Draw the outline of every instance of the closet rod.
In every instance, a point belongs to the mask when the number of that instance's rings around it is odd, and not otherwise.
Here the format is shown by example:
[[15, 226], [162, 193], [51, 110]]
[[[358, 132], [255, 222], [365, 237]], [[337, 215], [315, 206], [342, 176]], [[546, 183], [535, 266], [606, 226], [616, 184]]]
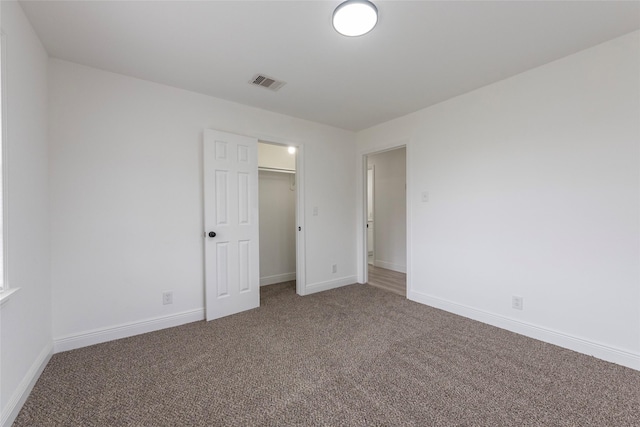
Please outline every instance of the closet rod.
[[284, 173], [295, 174], [296, 172], [295, 170], [283, 169], [273, 168], [259, 167], [258, 169], [259, 171], [278, 172]]

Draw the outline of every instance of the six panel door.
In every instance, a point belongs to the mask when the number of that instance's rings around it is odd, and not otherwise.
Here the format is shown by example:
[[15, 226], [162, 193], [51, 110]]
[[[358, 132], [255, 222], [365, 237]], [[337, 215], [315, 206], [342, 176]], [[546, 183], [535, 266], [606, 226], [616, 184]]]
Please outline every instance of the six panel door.
[[205, 238], [205, 283], [206, 319], [211, 320], [259, 307], [259, 245], [257, 139], [213, 130], [204, 130], [204, 212]]

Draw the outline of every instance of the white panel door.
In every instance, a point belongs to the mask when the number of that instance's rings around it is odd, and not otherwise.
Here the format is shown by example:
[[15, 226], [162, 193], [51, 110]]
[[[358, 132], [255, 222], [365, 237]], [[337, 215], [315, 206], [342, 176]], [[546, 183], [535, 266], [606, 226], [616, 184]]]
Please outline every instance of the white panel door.
[[205, 238], [205, 283], [206, 319], [211, 320], [259, 307], [259, 243], [257, 139], [211, 130], [204, 130], [204, 212]]

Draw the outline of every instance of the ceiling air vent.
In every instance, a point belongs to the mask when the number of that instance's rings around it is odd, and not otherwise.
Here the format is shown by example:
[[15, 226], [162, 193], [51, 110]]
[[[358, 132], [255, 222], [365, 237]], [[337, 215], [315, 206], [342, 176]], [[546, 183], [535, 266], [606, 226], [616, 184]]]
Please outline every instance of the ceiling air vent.
[[270, 77], [258, 74], [254, 76], [250, 83], [254, 85], [260, 86], [271, 90], [276, 91], [286, 84], [286, 83], [282, 81], [278, 81]]

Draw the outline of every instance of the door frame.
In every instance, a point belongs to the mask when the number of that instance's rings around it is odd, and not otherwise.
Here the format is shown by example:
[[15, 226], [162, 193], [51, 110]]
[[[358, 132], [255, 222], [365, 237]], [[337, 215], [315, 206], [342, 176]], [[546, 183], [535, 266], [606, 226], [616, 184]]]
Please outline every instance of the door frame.
[[[367, 222], [366, 226], [367, 236], [366, 248], [367, 254], [367, 261], [368, 265], [369, 251], [369, 243], [372, 243], [371, 248], [373, 258], [373, 262], [375, 265], [375, 164], [369, 167], [367, 162], [366, 188], [367, 190], [366, 198], [367, 204]], [[373, 229], [372, 233], [369, 233], [369, 222], [373, 222]], [[371, 181], [371, 192], [372, 196], [370, 201], [369, 199], [369, 181]], [[369, 202], [371, 202], [371, 208], [372, 214], [370, 219], [369, 215]], [[369, 242], [369, 234], [373, 234], [373, 242]], [[369, 171], [371, 171], [371, 178], [369, 175]]]
[[257, 136], [258, 143], [263, 143], [287, 147], [296, 147], [295, 159], [296, 167], [295, 173], [296, 201], [296, 212], [295, 214], [297, 231], [296, 232], [296, 293], [302, 296], [306, 295], [306, 249], [305, 238], [306, 232], [304, 222], [304, 172], [304, 148], [303, 144], [295, 142], [284, 142], [280, 139], [276, 137], [266, 136]]
[[410, 299], [411, 292], [412, 288], [411, 283], [411, 262], [412, 258], [411, 249], [411, 200], [410, 165], [411, 161], [410, 150], [410, 139], [406, 139], [390, 143], [359, 151], [357, 159], [357, 177], [358, 181], [357, 190], [358, 209], [357, 226], [357, 248], [358, 270], [358, 283], [368, 283], [368, 277], [367, 222], [368, 214], [367, 185], [368, 163], [368, 156], [394, 150], [400, 148], [406, 148], [406, 167], [405, 171], [406, 189], [406, 253], [407, 289], [406, 296]]

